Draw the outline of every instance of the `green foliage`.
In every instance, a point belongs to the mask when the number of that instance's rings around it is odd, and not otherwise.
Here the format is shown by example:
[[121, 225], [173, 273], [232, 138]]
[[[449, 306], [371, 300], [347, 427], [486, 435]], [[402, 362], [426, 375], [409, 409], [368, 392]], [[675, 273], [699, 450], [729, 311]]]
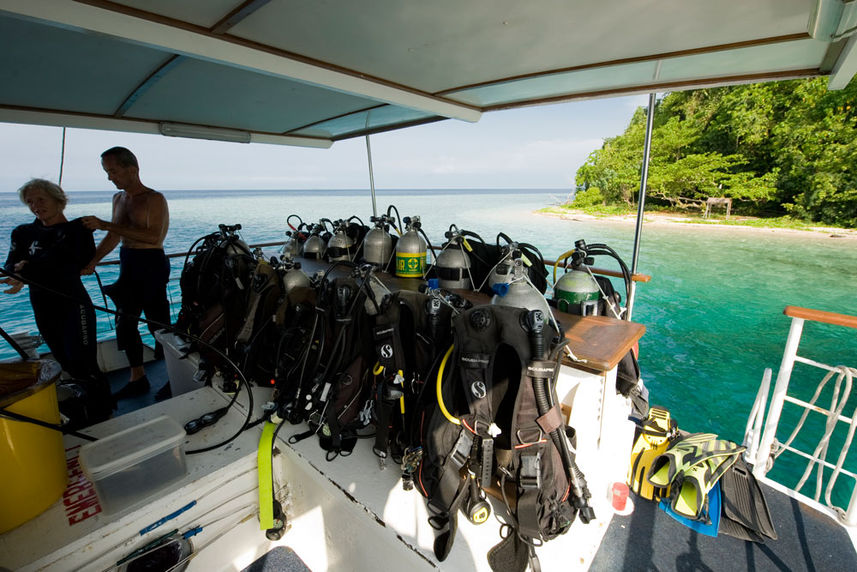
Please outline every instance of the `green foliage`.
[[577, 192], [571, 204], [572, 207], [577, 208], [584, 208], [592, 206], [604, 205], [604, 196], [599, 188], [594, 186]]
[[[657, 202], [684, 209], [701, 209], [707, 197], [722, 196], [734, 198], [735, 212], [787, 214], [800, 219], [857, 228], [857, 80], [841, 91], [827, 91], [825, 78], [817, 78], [670, 93], [656, 104], [647, 193]], [[646, 114], [646, 109], [639, 108], [623, 134], [606, 140], [601, 149], [593, 151], [575, 176], [578, 189], [598, 188], [608, 204], [632, 204], [639, 188]]]

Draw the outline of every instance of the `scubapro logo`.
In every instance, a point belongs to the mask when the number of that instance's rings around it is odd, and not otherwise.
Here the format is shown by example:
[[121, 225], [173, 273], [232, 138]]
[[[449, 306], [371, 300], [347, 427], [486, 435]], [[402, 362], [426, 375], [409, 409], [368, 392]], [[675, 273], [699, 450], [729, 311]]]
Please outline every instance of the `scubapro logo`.
[[393, 355], [393, 349], [391, 345], [389, 344], [385, 344], [381, 347], [380, 352], [380, 354], [382, 358], [388, 359], [392, 357]]
[[476, 398], [481, 399], [485, 397], [487, 393], [485, 384], [481, 381], [476, 381], [471, 384], [471, 391]]

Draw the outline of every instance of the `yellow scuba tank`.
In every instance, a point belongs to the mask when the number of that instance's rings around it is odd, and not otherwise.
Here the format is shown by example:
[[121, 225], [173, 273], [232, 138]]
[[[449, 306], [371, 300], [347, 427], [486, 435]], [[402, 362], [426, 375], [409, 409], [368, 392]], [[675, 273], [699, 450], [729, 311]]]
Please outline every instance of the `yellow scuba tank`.
[[403, 221], [406, 226], [406, 231], [397, 242], [396, 249], [396, 276], [406, 278], [422, 278], [426, 270], [427, 258], [426, 242], [419, 236], [420, 224], [420, 216], [404, 217]]

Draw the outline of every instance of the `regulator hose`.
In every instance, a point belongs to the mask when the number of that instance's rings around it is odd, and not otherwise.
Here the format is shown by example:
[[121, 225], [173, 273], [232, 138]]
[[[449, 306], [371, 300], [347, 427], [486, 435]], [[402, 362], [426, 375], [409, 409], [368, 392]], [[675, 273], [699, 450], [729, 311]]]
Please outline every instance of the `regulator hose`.
[[461, 421], [449, 412], [444, 404], [442, 392], [442, 380], [446, 364], [454, 349], [454, 344], [449, 347], [442, 360], [438, 369], [436, 385], [436, 394], [440, 411], [449, 422], [456, 425], [460, 425]]
[[[575, 500], [574, 506], [578, 509], [581, 521], [585, 524], [591, 521], [595, 516], [594, 512], [588, 502], [590, 495], [583, 475], [569, 451], [566, 441], [557, 428], [550, 432], [551, 439], [559, 452], [565, 466]], [[547, 358], [543, 333], [545, 324], [544, 313], [540, 310], [530, 310], [525, 317], [528, 328], [533, 360], [543, 360]], [[533, 389], [538, 411], [540, 416], [546, 415], [551, 408], [546, 389], [547, 378], [533, 377]]]

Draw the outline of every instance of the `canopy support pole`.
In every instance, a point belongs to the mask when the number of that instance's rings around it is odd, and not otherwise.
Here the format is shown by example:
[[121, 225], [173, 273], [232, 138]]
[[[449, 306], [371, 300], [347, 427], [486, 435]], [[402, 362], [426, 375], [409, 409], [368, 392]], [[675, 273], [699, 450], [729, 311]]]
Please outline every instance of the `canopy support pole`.
[[373, 168], [370, 141], [368, 133], [365, 137], [367, 153], [369, 173], [372, 208], [373, 216], [377, 218], [377, 213], [375, 189]]
[[66, 127], [63, 127], [62, 130], [61, 151], [61, 155], [59, 169], [58, 184], [61, 188], [62, 183], [64, 162], [65, 155], [66, 133]]
[[[650, 157], [651, 140], [653, 127], [653, 121], [656, 93], [652, 92], [649, 96], [644, 152], [641, 171], [641, 182], [638, 199], [638, 205], [635, 234], [632, 259], [631, 274], [634, 275], [637, 271], [638, 264], [645, 203], [649, 161]], [[626, 319], [631, 321], [636, 289], [636, 285], [632, 280], [630, 295], [626, 307]]]

